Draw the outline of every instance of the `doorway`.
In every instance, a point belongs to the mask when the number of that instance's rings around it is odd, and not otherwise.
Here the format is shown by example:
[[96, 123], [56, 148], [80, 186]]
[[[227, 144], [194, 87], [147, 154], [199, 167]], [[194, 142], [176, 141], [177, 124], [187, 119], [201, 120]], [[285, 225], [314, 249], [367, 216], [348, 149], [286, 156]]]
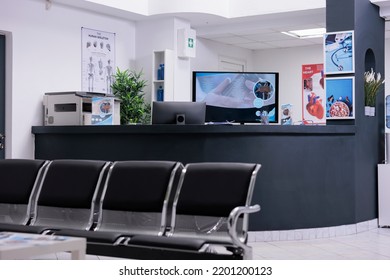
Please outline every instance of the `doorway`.
[[4, 137], [5, 133], [5, 46], [6, 48], [5, 41], [5, 36], [1, 34], [0, 35], [0, 159], [4, 159], [4, 145], [5, 141]]

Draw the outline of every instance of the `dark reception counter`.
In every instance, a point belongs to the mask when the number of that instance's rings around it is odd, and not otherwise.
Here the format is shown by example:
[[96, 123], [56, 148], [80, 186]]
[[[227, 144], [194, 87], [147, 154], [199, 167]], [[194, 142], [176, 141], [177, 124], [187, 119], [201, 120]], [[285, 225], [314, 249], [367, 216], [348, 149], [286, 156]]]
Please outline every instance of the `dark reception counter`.
[[356, 223], [355, 178], [357, 156], [356, 150], [356, 125], [304, 126], [218, 125], [130, 125], [128, 126], [39, 126], [31, 128], [35, 138], [35, 158], [44, 159], [96, 159], [113, 161], [118, 160], [173, 160], [185, 163], [205, 161], [215, 161], [256, 162], [262, 164], [258, 178], [252, 203], [259, 203], [262, 208], [261, 212], [251, 215], [251, 231], [299, 229], [340, 225]]

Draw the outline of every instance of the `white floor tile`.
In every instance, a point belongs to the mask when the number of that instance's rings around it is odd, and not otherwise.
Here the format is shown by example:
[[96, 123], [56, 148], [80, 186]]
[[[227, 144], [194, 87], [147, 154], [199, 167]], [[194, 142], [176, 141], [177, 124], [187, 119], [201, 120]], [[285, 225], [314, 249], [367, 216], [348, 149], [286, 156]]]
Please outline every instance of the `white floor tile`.
[[[357, 226], [352, 227], [343, 226], [337, 227], [333, 230], [327, 229], [316, 230], [316, 235], [327, 236], [327, 238], [313, 239], [305, 240], [307, 239], [288, 241], [274, 241], [256, 242], [249, 244], [253, 247], [254, 257], [256, 259], [283, 260], [295, 259], [302, 260], [390, 260], [390, 228], [376, 228], [369, 231], [358, 232]], [[349, 233], [349, 235], [337, 236], [342, 233]], [[366, 225], [361, 225], [361, 227], [366, 227]]]
[[[345, 226], [330, 228], [325, 228], [320, 230], [314, 229], [304, 232], [298, 231], [261, 232], [254, 235], [251, 239], [257, 242], [249, 242], [249, 245], [253, 247], [253, 258], [259, 260], [390, 260], [390, 228], [374, 228], [368, 231], [359, 231], [363, 228], [367, 228], [367, 224], [360, 224], [352, 228]], [[70, 260], [70, 253], [63, 253], [44, 255], [36, 257], [35, 259], [66, 260]], [[87, 255], [87, 260], [114, 260], [120, 258], [116, 258], [101, 256]], [[318, 239], [318, 234], [324, 237]], [[317, 238], [311, 238], [314, 234]], [[338, 235], [344, 233], [343, 237]], [[346, 236], [345, 233], [351, 233]]]

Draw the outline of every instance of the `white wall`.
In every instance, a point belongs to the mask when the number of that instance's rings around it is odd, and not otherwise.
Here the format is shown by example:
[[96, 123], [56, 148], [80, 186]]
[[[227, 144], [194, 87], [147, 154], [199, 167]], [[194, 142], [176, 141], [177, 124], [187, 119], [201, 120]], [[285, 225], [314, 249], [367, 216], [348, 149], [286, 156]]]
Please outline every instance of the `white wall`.
[[136, 39], [135, 43], [137, 60], [136, 67], [138, 71], [142, 70], [144, 74], [143, 77], [148, 81], [144, 91], [146, 101], [150, 103], [151, 93], [151, 88], [153, 79], [152, 75], [153, 51], [162, 51], [166, 49], [170, 49], [173, 50], [174, 35], [173, 31], [174, 25], [174, 19], [169, 18], [150, 21], [140, 21], [136, 23]]
[[228, 45], [205, 39], [197, 37], [196, 58], [191, 59], [191, 71], [215, 71], [219, 69], [219, 56], [227, 57], [236, 60], [244, 61], [247, 67], [245, 71], [254, 71], [253, 55], [253, 51], [246, 49]]
[[55, 0], [56, 2], [69, 3], [76, 6], [90, 9], [92, 8], [101, 11], [109, 9], [111, 10], [115, 9], [117, 13], [122, 10], [141, 15], [153, 15], [179, 13], [206, 13], [221, 17], [233, 18], [249, 16], [255, 16], [261, 14], [276, 13], [325, 8], [326, 0], [297, 0], [293, 1], [287, 0], [281, 0], [262, 2], [258, 0], [185, 0], [125, 0]]
[[[386, 39], [385, 42], [385, 87], [384, 91], [385, 95], [390, 93], [390, 39]], [[386, 163], [389, 163], [390, 159], [390, 133], [386, 133], [386, 138], [385, 157]], [[386, 117], [386, 110], [385, 112], [385, 119]], [[385, 121], [385, 126], [386, 124], [386, 119]], [[386, 102], [383, 103], [386, 104]]]
[[[198, 37], [196, 44], [196, 58], [191, 58], [190, 62], [191, 70], [191, 74], [193, 70], [194, 71], [215, 71], [219, 70], [219, 61], [220, 57], [225, 57], [235, 61], [242, 61], [246, 66], [246, 71], [255, 71], [254, 67], [253, 58], [253, 51], [247, 49], [235, 47]], [[192, 84], [192, 77], [190, 74], [190, 84]], [[191, 99], [192, 97], [192, 86], [191, 88]]]
[[386, 39], [385, 42], [385, 78], [385, 93], [389, 93], [390, 91], [390, 39]]
[[254, 69], [257, 71], [270, 71], [279, 72], [279, 104], [284, 104], [288, 103], [293, 105], [293, 121], [295, 122], [302, 119], [302, 65], [307, 64], [312, 64], [323, 63], [322, 45], [317, 45], [317, 46], [276, 49], [264, 50], [255, 52], [254, 57]]
[[[42, 97], [45, 92], [81, 90], [81, 26], [116, 33], [116, 62], [118, 67], [143, 69], [149, 81], [151, 81], [152, 50], [175, 49], [175, 28], [186, 26], [185, 22], [177, 21], [173, 18], [155, 21], [135, 23], [57, 4], [54, 2], [50, 10], [46, 10], [44, 1], [20, 0], [1, 0], [0, 9], [0, 27], [11, 41], [12, 52], [8, 53], [11, 63], [7, 77], [11, 77], [12, 85], [7, 84], [6, 117], [7, 144], [6, 157], [16, 157], [33, 158], [33, 137], [31, 133], [31, 126], [42, 125]], [[220, 56], [246, 61], [247, 71], [276, 71], [280, 73], [280, 104], [289, 103], [294, 104], [294, 119], [301, 119], [301, 64], [322, 63], [322, 46], [254, 51], [213, 42], [207, 39], [197, 38], [196, 58], [189, 59], [190, 72], [196, 70], [217, 70]], [[390, 41], [386, 39], [386, 54], [390, 52]], [[390, 70], [386, 67], [386, 81], [390, 76]], [[386, 66], [390, 64], [389, 56], [386, 55]], [[386, 83], [386, 92], [389, 92], [389, 83]], [[188, 99], [186, 94], [178, 99]], [[191, 81], [184, 83], [185, 87], [191, 84]]]
[[161, 51], [167, 49], [173, 50], [173, 63], [174, 77], [173, 94], [168, 94], [173, 96], [175, 101], [184, 101], [191, 100], [190, 69], [190, 59], [181, 59], [177, 57], [177, 30], [183, 28], [190, 28], [190, 25], [188, 21], [178, 18], [165, 18], [163, 19], [144, 21], [139, 21], [136, 25], [136, 44], [137, 66], [138, 69], [142, 69], [144, 73], [144, 78], [149, 82], [145, 90], [145, 99], [150, 102], [151, 94], [152, 72], [152, 55], [153, 51]]
[[218, 43], [205, 39], [197, 38], [197, 58], [192, 60], [191, 65], [192, 71], [200, 70], [211, 71], [218, 70], [218, 62], [220, 56], [229, 57], [233, 59], [245, 61], [247, 65], [246, 71], [261, 71], [279, 72], [279, 96], [280, 94], [279, 104], [283, 104], [288, 103], [293, 104], [293, 114], [294, 120], [301, 120], [302, 116], [302, 90], [301, 79], [302, 75], [301, 68], [303, 64], [314, 64], [323, 62], [322, 49], [322, 45], [305, 47], [251, 51], [243, 48], [239, 48]]
[[10, 99], [12, 94], [12, 106], [6, 109], [6, 124], [8, 133], [7, 140], [11, 142], [6, 151], [6, 158], [33, 158], [33, 136], [31, 132], [31, 126], [42, 125], [43, 121], [42, 114], [42, 97], [45, 92], [81, 90], [81, 26], [104, 31], [116, 33], [116, 62], [118, 67], [127, 68], [134, 65], [135, 57], [135, 23], [128, 21], [122, 20], [71, 8], [53, 3], [51, 10], [45, 10], [45, 1], [17, 0], [1, 0], [0, 9], [0, 29], [12, 33], [12, 55], [11, 59], [12, 67], [12, 73], [6, 73], [12, 76], [12, 90], [6, 93], [6, 98]]
[[179, 101], [192, 101], [191, 86], [191, 69], [190, 58], [178, 58], [177, 53], [178, 55], [178, 29], [190, 29], [190, 23], [184, 19], [175, 18], [174, 25], [174, 51], [175, 49], [174, 56], [175, 65], [174, 76], [174, 100]]
[[255, 15], [263, 14], [276, 13], [307, 10], [310, 9], [314, 9], [325, 8], [326, 4], [326, 0], [302, 0], [296, 1], [282, 0], [270, 1], [246, 0], [230, 0], [230, 11], [231, 15], [235, 17]]

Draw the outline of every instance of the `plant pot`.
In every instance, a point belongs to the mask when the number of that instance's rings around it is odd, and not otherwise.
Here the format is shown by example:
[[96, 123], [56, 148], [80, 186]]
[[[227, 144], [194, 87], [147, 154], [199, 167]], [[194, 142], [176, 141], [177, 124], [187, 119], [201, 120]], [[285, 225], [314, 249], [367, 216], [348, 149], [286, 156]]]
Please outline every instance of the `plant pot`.
[[367, 106], [365, 106], [365, 115], [368, 116], [375, 116], [375, 107]]
[[370, 116], [375, 116], [375, 109], [377, 108], [373, 107], [370, 107]]

